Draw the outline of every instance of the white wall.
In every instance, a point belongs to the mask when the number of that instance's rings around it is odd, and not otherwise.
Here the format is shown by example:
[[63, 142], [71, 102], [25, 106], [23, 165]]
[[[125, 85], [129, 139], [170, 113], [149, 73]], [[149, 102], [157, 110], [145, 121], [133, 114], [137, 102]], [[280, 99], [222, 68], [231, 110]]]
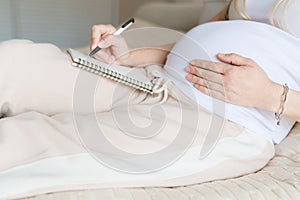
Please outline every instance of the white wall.
[[117, 24], [118, 18], [118, 13], [117, 0], [0, 0], [0, 40], [4, 40], [14, 38], [21, 38], [33, 40], [36, 42], [51, 42], [63, 48], [83, 46], [88, 44], [91, 36], [91, 27], [93, 24], [104, 23], [112, 23]]
[[0, 40], [5, 37], [13, 35], [12, 32], [12, 25], [11, 20], [12, 22], [11, 15], [11, 6], [10, 1], [6, 0], [1, 0], [0, 5]]

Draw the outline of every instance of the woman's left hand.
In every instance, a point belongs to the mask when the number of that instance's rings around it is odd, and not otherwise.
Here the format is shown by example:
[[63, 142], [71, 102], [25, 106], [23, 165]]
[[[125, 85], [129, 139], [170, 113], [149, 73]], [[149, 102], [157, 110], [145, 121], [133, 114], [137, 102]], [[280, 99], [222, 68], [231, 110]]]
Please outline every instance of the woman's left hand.
[[270, 80], [264, 71], [260, 68], [258, 64], [251, 59], [235, 54], [218, 54], [217, 57], [222, 63], [213, 62], [202, 60], [194, 60], [189, 63], [191, 64], [184, 69], [189, 73], [186, 78], [189, 81], [193, 83], [198, 90], [208, 95], [225, 101], [234, 104], [245, 106], [255, 107], [268, 110], [272, 110], [277, 109], [281, 93], [282, 87]]

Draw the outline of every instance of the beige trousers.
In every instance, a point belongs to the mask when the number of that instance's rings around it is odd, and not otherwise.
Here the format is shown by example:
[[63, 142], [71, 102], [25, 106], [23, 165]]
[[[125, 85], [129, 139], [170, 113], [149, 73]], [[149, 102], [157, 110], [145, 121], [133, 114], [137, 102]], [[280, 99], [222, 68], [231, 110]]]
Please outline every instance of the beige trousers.
[[[68, 56], [55, 46], [51, 44], [37, 44], [30, 41], [22, 40], [11, 40], [0, 43], [0, 49], [1, 71], [0, 78], [1, 96], [0, 101], [1, 109], [1, 113], [7, 116], [11, 116], [33, 110], [48, 115], [73, 111], [73, 99], [74, 91], [79, 74], [79, 70], [71, 66], [71, 62]], [[100, 78], [92, 73], [87, 77], [93, 81], [98, 80], [99, 85], [94, 92], [95, 96], [95, 111], [100, 112], [111, 109], [112, 103], [110, 100], [113, 94], [116, 84], [109, 80]], [[119, 95], [123, 95], [133, 90], [127, 87], [117, 86], [126, 91]], [[122, 98], [121, 96], [114, 99], [117, 101]], [[84, 83], [88, 89], [88, 83]], [[132, 103], [138, 103], [138, 99]], [[133, 97], [132, 101], [136, 100]], [[145, 97], [139, 97], [142, 99]]]

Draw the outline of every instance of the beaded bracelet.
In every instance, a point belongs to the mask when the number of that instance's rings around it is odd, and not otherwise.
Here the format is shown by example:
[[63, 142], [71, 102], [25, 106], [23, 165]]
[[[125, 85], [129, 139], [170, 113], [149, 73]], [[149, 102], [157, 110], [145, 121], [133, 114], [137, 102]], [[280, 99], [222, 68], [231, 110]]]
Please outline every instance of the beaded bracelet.
[[280, 121], [281, 121], [284, 110], [284, 106], [287, 98], [287, 93], [288, 95], [289, 88], [287, 84], [284, 84], [283, 86], [284, 90], [282, 94], [281, 99], [280, 106], [278, 112], [275, 113], [275, 119], [277, 120], [277, 124], [278, 126], [280, 125]]

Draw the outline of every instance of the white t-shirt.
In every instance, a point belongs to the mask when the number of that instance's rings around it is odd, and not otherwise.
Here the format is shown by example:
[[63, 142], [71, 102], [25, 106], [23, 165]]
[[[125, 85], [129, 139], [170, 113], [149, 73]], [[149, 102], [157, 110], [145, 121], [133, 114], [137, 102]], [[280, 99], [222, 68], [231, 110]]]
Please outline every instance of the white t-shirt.
[[[274, 25], [300, 38], [300, 0], [286, 0], [282, 1], [278, 0], [246, 0], [245, 7], [246, 12], [250, 18], [250, 20], [271, 24], [270, 16], [272, 15]], [[243, 19], [236, 11], [232, 3], [229, 10], [229, 19], [232, 20], [239, 19]], [[243, 8], [242, 0], [239, 1], [239, 8]]]
[[270, 25], [257, 22], [241, 20], [214, 22], [197, 26], [191, 30], [177, 42], [168, 57], [165, 68], [167, 74], [174, 82], [179, 89], [202, 106], [212, 112], [244, 126], [251, 130], [264, 136], [275, 143], [279, 143], [288, 133], [295, 122], [285, 117], [281, 120], [280, 126], [277, 126], [273, 112], [253, 108], [234, 105], [212, 98], [200, 92], [189, 82], [184, 77], [188, 74], [183, 70], [188, 64], [188, 62], [194, 59], [203, 59], [218, 62], [216, 58], [216, 53], [236, 53], [246, 57], [252, 58], [267, 74], [271, 80], [280, 84], [287, 84], [292, 89], [300, 91], [300, 60], [299, 56], [300, 48], [300, 40], [288, 33]]

